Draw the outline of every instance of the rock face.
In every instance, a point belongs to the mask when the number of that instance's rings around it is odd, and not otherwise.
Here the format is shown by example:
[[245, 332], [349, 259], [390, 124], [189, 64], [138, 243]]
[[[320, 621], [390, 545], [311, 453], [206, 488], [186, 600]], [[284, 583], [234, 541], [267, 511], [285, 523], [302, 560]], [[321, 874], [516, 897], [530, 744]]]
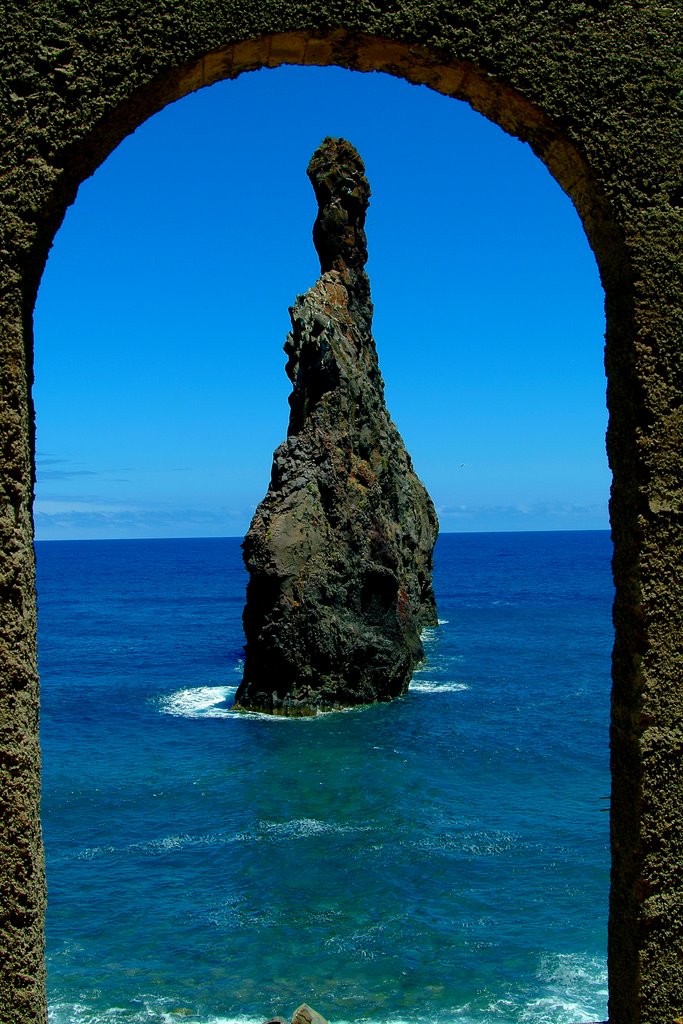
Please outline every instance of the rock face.
[[[291, 1020], [291, 1024], [328, 1024], [328, 1021], [322, 1015], [305, 1003], [303, 1003], [295, 1011]], [[268, 1019], [264, 1024], [289, 1024], [286, 1018], [277, 1015]]]
[[275, 451], [269, 490], [255, 514], [242, 548], [250, 578], [243, 617], [246, 639], [244, 676], [236, 696], [236, 708], [288, 715], [302, 715], [390, 699], [406, 692], [414, 669], [423, 654], [419, 631], [437, 622], [432, 583], [432, 552], [439, 528], [432, 502], [413, 470], [411, 460], [384, 404], [384, 388], [371, 329], [372, 315], [364, 224], [370, 191], [359, 154], [346, 140], [326, 138], [313, 156], [307, 170], [320, 207], [312, 235], [321, 262], [321, 279], [291, 308], [292, 331], [286, 340], [287, 373], [293, 384], [287, 440]]

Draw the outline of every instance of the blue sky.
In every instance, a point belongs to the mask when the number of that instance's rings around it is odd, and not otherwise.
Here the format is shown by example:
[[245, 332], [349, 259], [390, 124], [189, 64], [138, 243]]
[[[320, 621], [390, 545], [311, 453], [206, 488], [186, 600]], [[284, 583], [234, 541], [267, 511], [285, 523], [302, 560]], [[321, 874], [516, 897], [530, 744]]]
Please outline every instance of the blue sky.
[[595, 261], [572, 203], [531, 150], [461, 103], [385, 75], [295, 67], [257, 71], [205, 89], [166, 108], [125, 140], [81, 190], [54, 242], [35, 310], [38, 478], [35, 508], [37, 539], [242, 535], [267, 487], [273, 450], [286, 436], [289, 388], [282, 349], [292, 300], [315, 282], [320, 267], [310, 238], [316, 203], [304, 169], [324, 135], [346, 136], [365, 160], [372, 193], [367, 223], [375, 334], [389, 409], [438, 510], [442, 531], [606, 529], [609, 476], [605, 453], [604, 302]]

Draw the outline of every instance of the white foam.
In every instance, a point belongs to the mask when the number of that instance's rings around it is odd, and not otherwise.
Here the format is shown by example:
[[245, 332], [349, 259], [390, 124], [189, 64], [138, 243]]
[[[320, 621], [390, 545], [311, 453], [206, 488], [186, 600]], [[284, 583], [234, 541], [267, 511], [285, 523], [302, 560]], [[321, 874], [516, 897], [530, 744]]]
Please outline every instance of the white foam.
[[605, 961], [578, 953], [548, 954], [542, 957], [537, 972], [539, 995], [531, 999], [519, 996], [496, 999], [485, 1008], [493, 1018], [513, 1019], [524, 1024], [579, 1024], [586, 1022], [605, 1020], [607, 1013], [607, 971]]
[[[258, 1017], [251, 1017], [236, 1015], [230, 1017], [222, 1016], [212, 1016], [204, 1018], [199, 1018], [193, 1013], [189, 1016], [182, 1012], [182, 1007], [180, 1007], [181, 1012], [171, 1010], [169, 1011], [162, 1011], [160, 1018], [161, 1024], [183, 1024], [183, 1020], [187, 1020], [189, 1024], [194, 1024], [200, 1019], [203, 1024], [260, 1024], [269, 1015], [267, 1011], [262, 1015]], [[152, 1016], [144, 1017], [145, 1023], [153, 1020]]]
[[151, 1024], [156, 1021], [160, 1024], [181, 1024], [185, 1021], [194, 1023], [199, 1021], [203, 1024], [260, 1024], [266, 1015], [258, 1016], [249, 1016], [236, 1014], [232, 1016], [200, 1016], [182, 999], [160, 998], [149, 995], [140, 997], [145, 1005], [131, 1015], [130, 1008], [113, 1007], [96, 1011], [89, 1006], [78, 1003], [49, 1004], [48, 1013], [49, 1024], [113, 1024], [124, 1015], [126, 1024]]
[[158, 703], [163, 713], [178, 717], [195, 718], [207, 718], [232, 717], [236, 714], [228, 708], [218, 706], [226, 703], [236, 692], [237, 686], [201, 686], [190, 688], [182, 689], [164, 697]]
[[190, 846], [205, 845], [207, 841], [207, 837], [199, 836], [193, 836], [189, 834], [179, 834], [166, 836], [140, 843], [131, 844], [128, 848], [132, 850], [137, 850], [152, 853], [163, 853], [186, 848]]
[[85, 847], [76, 854], [76, 859], [83, 860], [90, 860], [102, 855], [109, 854], [117, 852], [117, 848], [112, 845], [104, 845], [106, 846]]
[[424, 836], [410, 841], [408, 845], [416, 849], [427, 851], [454, 851], [474, 856], [478, 858], [497, 856], [518, 846], [520, 841], [518, 836], [501, 831], [469, 830], [461, 833], [443, 832], [428, 837]]
[[467, 684], [459, 682], [444, 682], [435, 680], [423, 679], [413, 679], [410, 684], [410, 692], [427, 693], [443, 693], [460, 692], [470, 689]]
[[339, 834], [362, 831], [367, 831], [370, 826], [345, 826], [330, 822], [326, 822], [318, 819], [302, 818], [283, 822], [259, 821], [258, 826], [260, 832], [264, 835], [270, 837], [293, 839], [299, 839], [316, 835], [333, 834]]
[[240, 711], [226, 711], [226, 717], [231, 717], [235, 719], [250, 720], [258, 719], [272, 723], [279, 723], [284, 722], [309, 723], [314, 722], [330, 714], [337, 714], [341, 711], [322, 711], [318, 710], [315, 714], [298, 716], [291, 716], [279, 714], [272, 714], [265, 712], [253, 711], [245, 709]]
[[[86, 1005], [78, 1004], [70, 1004], [50, 1005], [48, 1013], [49, 1024], [111, 1024], [119, 1019], [121, 1014], [125, 1014], [126, 1024], [181, 1024], [185, 1021], [191, 1024], [260, 1024], [269, 1015], [267, 1010], [259, 1016], [251, 1016], [235, 1014], [230, 1016], [221, 1015], [199, 1016], [180, 998], [176, 1001], [167, 998], [163, 1000], [166, 1005], [160, 1005], [162, 1001], [153, 997], [147, 997], [143, 1007], [131, 1016], [129, 1008], [124, 1009], [117, 1007], [96, 1011]], [[434, 1024], [434, 1016], [425, 1015], [392, 1016], [381, 1024]], [[336, 1024], [377, 1024], [376, 1018], [358, 1018], [351, 1021], [339, 1020], [335, 1019]], [[470, 1024], [463, 1020], [461, 1011], [456, 1007], [448, 1016], [449, 1020], [457, 1016], [463, 1024]], [[471, 1024], [488, 1024], [473, 1018]]]
[[547, 955], [542, 958], [538, 973], [540, 977], [549, 982], [567, 987], [584, 985], [587, 981], [604, 983], [604, 994], [607, 994], [607, 969], [604, 962], [596, 958], [576, 953]]
[[532, 1024], [561, 1024], [605, 1019], [608, 993], [606, 965], [604, 961], [578, 953], [546, 954], [541, 960], [537, 974], [547, 993], [527, 1003], [526, 1014], [519, 1018]]
[[443, 619], [438, 619], [437, 621], [439, 626], [443, 625], [447, 625], [449, 622], [449, 620]]
[[245, 710], [237, 712], [226, 712], [227, 716], [237, 718], [260, 719], [272, 722], [305, 723], [318, 722], [332, 717], [351, 714], [355, 715], [364, 713], [377, 706], [375, 703], [366, 705], [356, 705], [348, 707], [317, 709], [314, 714], [292, 716]]
[[[520, 1021], [526, 1024], [573, 1024], [582, 1021], [604, 1019], [605, 1008], [596, 1014], [585, 1009], [586, 1001], [557, 998], [540, 998], [525, 1002], [518, 997], [508, 998], [502, 997], [484, 1006], [474, 1007], [467, 1003], [452, 1007], [447, 1014], [442, 1008], [437, 1013], [389, 1014], [380, 1024], [432, 1024], [436, 1021], [457, 1021], [461, 1024], [495, 1024], [499, 1022]], [[206, 1024], [260, 1024], [268, 1014], [267, 1010], [259, 1016], [235, 1015], [198, 1015], [181, 997], [177, 1000], [148, 996], [144, 998], [144, 1006], [131, 1017], [130, 1009], [124, 1010], [118, 1007], [97, 1011], [83, 1004], [50, 1005], [48, 1015], [50, 1024], [114, 1024], [125, 1012], [127, 1024], [149, 1024], [154, 1021], [164, 1024], [180, 1024], [184, 1021]], [[335, 1018], [337, 1024], [378, 1024], [376, 1017], [361, 1017], [351, 1021]]]
[[202, 718], [226, 718], [236, 720], [249, 720], [260, 719], [268, 722], [311, 723], [334, 716], [350, 714], [362, 714], [376, 705], [357, 705], [346, 708], [318, 709], [314, 714], [292, 716], [245, 710], [234, 711], [231, 703], [238, 687], [234, 686], [205, 686], [186, 688], [177, 691], [156, 700], [161, 713], [175, 716], [195, 719]]

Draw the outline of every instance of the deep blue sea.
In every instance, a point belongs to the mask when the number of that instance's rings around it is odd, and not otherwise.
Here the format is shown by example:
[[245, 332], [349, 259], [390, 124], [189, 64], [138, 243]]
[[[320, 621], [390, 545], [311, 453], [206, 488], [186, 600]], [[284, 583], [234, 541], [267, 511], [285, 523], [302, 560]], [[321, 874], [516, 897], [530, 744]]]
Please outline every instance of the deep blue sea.
[[608, 721], [612, 589], [608, 532], [441, 535], [437, 544], [435, 582], [441, 624], [425, 634], [426, 661], [416, 673], [408, 695], [392, 703], [300, 721], [232, 713], [230, 706], [240, 675], [245, 577], [237, 539], [37, 543], [44, 784], [43, 815], [48, 871], [48, 971], [51, 1024], [257, 1023], [307, 1001], [334, 1023], [367, 1021], [382, 1024], [569, 1024], [606, 1019], [606, 928], [608, 885]]

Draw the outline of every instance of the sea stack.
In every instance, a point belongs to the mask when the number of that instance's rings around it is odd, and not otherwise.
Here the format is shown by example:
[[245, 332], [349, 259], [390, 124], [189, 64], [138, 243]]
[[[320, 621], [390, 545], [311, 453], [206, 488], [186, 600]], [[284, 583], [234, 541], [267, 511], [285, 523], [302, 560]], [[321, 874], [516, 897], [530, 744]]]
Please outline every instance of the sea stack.
[[290, 308], [292, 330], [285, 343], [286, 371], [293, 384], [287, 440], [275, 451], [269, 490], [256, 511], [242, 547], [249, 576], [243, 620], [246, 638], [244, 675], [234, 703], [237, 709], [295, 716], [389, 700], [407, 692], [414, 668], [423, 656], [420, 631], [437, 623], [432, 581], [432, 553], [439, 528], [434, 507], [388, 414], [374, 340], [364, 225], [370, 191], [361, 157], [347, 140], [326, 138], [312, 157], [307, 170], [319, 207], [312, 235], [322, 265], [320, 280]]

